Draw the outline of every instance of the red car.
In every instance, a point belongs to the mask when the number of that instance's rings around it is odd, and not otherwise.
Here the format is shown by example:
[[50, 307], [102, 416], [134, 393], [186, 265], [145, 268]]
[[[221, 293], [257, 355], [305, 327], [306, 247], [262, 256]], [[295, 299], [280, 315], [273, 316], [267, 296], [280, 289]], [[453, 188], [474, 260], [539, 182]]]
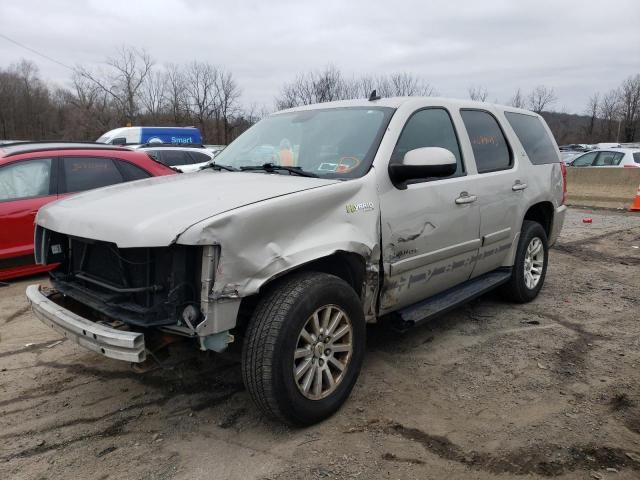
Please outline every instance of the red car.
[[51, 270], [51, 266], [35, 265], [33, 254], [34, 220], [39, 207], [73, 193], [153, 176], [176, 174], [174, 170], [154, 160], [145, 153], [133, 151], [120, 147], [91, 144], [26, 142], [0, 145], [0, 280]]

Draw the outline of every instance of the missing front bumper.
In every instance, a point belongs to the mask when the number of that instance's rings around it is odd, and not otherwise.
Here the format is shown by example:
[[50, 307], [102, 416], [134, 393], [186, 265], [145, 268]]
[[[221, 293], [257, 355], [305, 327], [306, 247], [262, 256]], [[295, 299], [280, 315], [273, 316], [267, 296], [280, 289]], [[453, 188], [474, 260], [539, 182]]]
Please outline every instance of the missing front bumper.
[[47, 294], [43, 293], [38, 284], [27, 287], [26, 295], [35, 316], [44, 323], [71, 340], [88, 349], [110, 358], [137, 363], [143, 362], [146, 357], [144, 335], [140, 333], [119, 330], [105, 326], [82, 317], [59, 305], [50, 299]]

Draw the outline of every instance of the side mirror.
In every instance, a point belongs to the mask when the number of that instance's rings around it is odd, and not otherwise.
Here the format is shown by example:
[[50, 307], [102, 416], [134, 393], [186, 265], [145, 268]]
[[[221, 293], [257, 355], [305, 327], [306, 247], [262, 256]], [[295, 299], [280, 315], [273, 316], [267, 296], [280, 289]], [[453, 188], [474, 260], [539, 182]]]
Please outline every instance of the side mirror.
[[433, 177], [447, 177], [452, 175], [456, 172], [457, 166], [457, 162], [453, 153], [446, 149], [438, 147], [423, 147], [408, 151], [404, 156], [403, 163], [395, 164], [389, 164], [388, 170], [390, 178], [395, 185], [401, 184], [409, 180]]

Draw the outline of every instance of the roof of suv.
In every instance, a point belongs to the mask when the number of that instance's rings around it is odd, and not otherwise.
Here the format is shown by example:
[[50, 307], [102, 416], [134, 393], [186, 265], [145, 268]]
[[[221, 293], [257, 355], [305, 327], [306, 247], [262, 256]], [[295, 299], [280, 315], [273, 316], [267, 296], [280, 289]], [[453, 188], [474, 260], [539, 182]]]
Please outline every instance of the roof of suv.
[[9, 157], [20, 154], [43, 151], [60, 150], [105, 150], [128, 151], [127, 149], [121, 147], [87, 142], [57, 142], [46, 141], [42, 142], [19, 142], [0, 145], [0, 158]]
[[404, 104], [409, 103], [423, 103], [446, 107], [457, 108], [467, 108], [490, 109], [520, 113], [537, 116], [537, 114], [529, 110], [504, 105], [461, 99], [437, 97], [411, 96], [386, 98], [386, 97], [371, 101], [365, 98], [353, 100], [344, 100], [301, 106], [279, 111], [271, 115], [276, 115], [283, 113], [317, 109], [332, 108], [359, 107], [385, 107], [398, 108]]

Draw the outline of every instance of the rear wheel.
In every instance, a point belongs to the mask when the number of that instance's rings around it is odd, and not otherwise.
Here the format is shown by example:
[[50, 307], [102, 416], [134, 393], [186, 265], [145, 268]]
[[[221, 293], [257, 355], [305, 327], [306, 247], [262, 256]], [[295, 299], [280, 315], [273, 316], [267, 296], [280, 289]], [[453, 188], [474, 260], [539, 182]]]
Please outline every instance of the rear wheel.
[[267, 415], [293, 425], [309, 425], [332, 415], [348, 397], [358, 377], [365, 351], [365, 321], [358, 295], [346, 282], [332, 275], [311, 272], [294, 275], [275, 284], [259, 303], [250, 322], [243, 349], [243, 378], [248, 391], [259, 408]]
[[502, 291], [507, 299], [520, 303], [524, 303], [535, 299], [543, 285], [546, 273], [548, 260], [548, 243], [545, 230], [539, 223], [525, 220], [522, 227], [511, 278], [508, 283], [503, 286]]

